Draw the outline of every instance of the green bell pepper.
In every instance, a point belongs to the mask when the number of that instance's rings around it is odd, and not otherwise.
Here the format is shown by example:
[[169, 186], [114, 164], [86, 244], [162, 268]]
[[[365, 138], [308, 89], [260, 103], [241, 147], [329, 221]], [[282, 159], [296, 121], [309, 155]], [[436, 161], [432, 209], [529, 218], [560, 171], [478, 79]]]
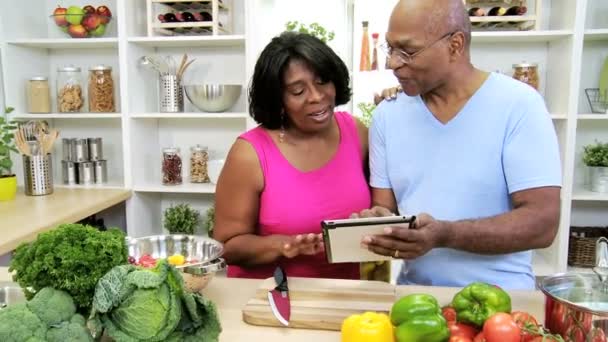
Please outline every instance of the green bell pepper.
[[487, 318], [498, 312], [511, 313], [511, 297], [503, 290], [496, 286], [480, 282], [474, 282], [464, 288], [454, 296], [451, 305], [455, 310], [457, 314], [457, 319], [459, 322], [470, 323], [475, 325], [481, 327]]
[[443, 342], [448, 340], [450, 334], [446, 321], [441, 312], [441, 308], [436, 300], [433, 296], [426, 294], [412, 294], [403, 297], [393, 304], [390, 315], [391, 323], [396, 327], [395, 332], [396, 342]]

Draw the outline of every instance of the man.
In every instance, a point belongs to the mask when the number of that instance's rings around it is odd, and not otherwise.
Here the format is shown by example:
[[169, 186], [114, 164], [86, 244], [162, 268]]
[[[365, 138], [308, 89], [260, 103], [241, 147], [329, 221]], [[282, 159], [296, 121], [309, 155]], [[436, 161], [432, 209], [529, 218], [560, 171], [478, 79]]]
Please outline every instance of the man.
[[541, 95], [529, 86], [504, 75], [477, 70], [470, 62], [471, 27], [462, 0], [402, 0], [394, 7], [386, 36], [388, 63], [403, 90], [395, 100], [382, 102], [376, 110], [370, 133], [370, 161], [373, 208], [361, 212], [359, 216], [385, 216], [394, 213], [417, 216], [416, 229], [388, 228], [386, 234], [364, 237], [362, 246], [374, 252], [406, 261], [397, 283], [451, 286], [463, 286], [473, 281], [484, 281], [511, 289], [529, 289], [534, 287], [534, 277], [531, 266], [531, 250], [550, 246], [557, 232], [559, 221], [561, 177], [559, 150], [553, 126]]

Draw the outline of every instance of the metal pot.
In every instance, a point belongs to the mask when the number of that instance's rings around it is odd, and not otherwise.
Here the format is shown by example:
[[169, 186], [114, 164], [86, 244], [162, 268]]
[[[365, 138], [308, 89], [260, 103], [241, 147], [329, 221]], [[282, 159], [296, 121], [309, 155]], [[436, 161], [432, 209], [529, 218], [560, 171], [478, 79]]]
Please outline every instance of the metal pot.
[[595, 273], [564, 273], [544, 278], [539, 284], [540, 290], [546, 295], [545, 308], [545, 327], [553, 333], [559, 334], [567, 341], [607, 341], [608, 329], [608, 281], [608, 239], [601, 237], [596, 243], [596, 265], [593, 269]]

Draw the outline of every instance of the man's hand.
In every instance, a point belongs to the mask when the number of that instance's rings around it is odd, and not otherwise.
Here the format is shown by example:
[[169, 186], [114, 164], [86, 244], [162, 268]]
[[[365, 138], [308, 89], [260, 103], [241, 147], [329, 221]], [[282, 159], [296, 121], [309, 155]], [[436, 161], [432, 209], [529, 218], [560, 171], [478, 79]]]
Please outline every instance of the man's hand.
[[315, 234], [312, 233], [308, 234], [304, 234], [292, 236], [283, 236], [280, 242], [282, 255], [287, 258], [293, 258], [299, 255], [315, 255], [324, 251], [324, 242], [321, 234]]
[[385, 234], [364, 237], [361, 243], [362, 248], [365, 248], [377, 254], [388, 256], [401, 259], [414, 259], [428, 253], [431, 249], [443, 246], [446, 232], [444, 222], [438, 221], [428, 214], [421, 214], [416, 217], [414, 228], [408, 229], [408, 225], [401, 225], [385, 228]]
[[392, 216], [396, 215], [389, 210], [389, 209], [379, 206], [375, 206], [370, 209], [365, 209], [358, 213], [354, 213], [350, 215], [350, 219], [357, 218], [380, 217], [390, 216]]
[[388, 100], [389, 101], [394, 99], [397, 97], [397, 93], [402, 91], [402, 90], [401, 86], [397, 86], [395, 87], [387, 88], [382, 90], [380, 94], [377, 94], [379, 93], [374, 94], [374, 101], [375, 105], [377, 105], [384, 100]]

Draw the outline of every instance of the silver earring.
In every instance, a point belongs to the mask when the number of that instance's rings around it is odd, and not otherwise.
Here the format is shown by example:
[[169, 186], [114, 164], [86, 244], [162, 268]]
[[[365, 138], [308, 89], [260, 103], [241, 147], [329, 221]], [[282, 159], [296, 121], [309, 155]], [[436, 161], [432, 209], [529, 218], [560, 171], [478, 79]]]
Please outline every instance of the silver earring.
[[285, 134], [284, 121], [284, 117], [285, 117], [283, 113], [281, 113], [281, 125], [279, 135], [279, 142], [283, 143], [284, 141]]

